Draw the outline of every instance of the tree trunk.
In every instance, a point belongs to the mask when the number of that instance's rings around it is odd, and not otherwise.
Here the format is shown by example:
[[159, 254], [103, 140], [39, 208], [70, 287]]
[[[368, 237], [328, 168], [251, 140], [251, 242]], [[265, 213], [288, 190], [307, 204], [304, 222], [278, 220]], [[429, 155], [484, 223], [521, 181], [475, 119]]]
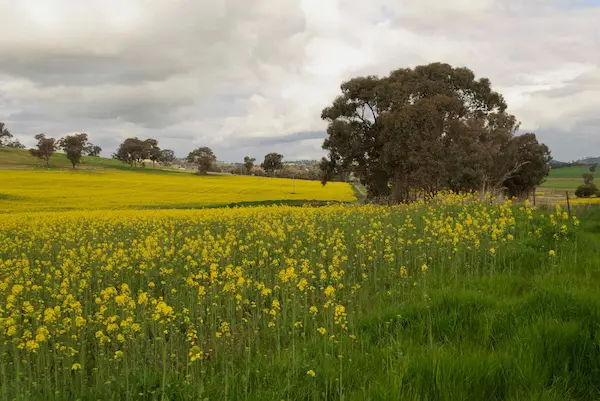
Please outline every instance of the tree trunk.
[[396, 171], [392, 178], [392, 189], [391, 187], [392, 203], [396, 204], [404, 202], [407, 200], [408, 188], [405, 175], [400, 171]]

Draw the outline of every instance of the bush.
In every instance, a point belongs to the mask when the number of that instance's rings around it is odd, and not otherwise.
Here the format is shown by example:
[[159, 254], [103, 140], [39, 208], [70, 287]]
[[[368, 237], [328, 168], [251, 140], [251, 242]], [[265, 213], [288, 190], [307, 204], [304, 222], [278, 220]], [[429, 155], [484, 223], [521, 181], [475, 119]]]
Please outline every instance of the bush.
[[578, 186], [575, 192], [575, 195], [579, 198], [588, 198], [598, 194], [600, 192], [595, 184], [591, 183], [592, 184], [585, 184]]

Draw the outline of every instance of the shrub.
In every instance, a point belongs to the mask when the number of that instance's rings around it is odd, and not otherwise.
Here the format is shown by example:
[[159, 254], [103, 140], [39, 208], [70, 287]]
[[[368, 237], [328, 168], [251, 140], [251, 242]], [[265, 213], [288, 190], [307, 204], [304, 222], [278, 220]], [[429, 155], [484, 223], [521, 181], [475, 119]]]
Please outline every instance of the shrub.
[[575, 194], [578, 198], [588, 198], [598, 194], [599, 190], [595, 184], [591, 183], [592, 184], [583, 184], [577, 187]]

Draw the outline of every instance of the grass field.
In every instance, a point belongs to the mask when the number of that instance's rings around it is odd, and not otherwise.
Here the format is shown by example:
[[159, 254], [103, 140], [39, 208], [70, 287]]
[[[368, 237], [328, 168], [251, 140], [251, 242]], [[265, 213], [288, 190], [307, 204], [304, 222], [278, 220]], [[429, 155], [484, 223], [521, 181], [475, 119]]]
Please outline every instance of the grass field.
[[431, 202], [392, 207], [331, 206], [319, 208], [265, 207], [235, 209], [123, 211], [84, 211], [60, 213], [8, 213], [0, 221], [0, 399], [53, 400], [76, 399], [213, 400], [591, 400], [600, 398], [600, 256], [597, 251], [600, 238], [600, 210], [588, 209], [580, 224], [560, 210], [544, 212], [525, 207], [489, 203], [462, 196], [445, 196]]
[[541, 187], [544, 188], [549, 188], [569, 190], [574, 191], [579, 185], [583, 184], [582, 176], [586, 173], [590, 173], [589, 166], [576, 166], [572, 167], [568, 167], [555, 169], [551, 169], [550, 173]]
[[356, 199], [350, 185], [343, 183], [330, 183], [324, 187], [316, 181], [282, 179], [258, 177], [219, 175], [198, 176], [191, 174], [161, 171], [116, 171], [112, 170], [96, 171], [42, 171], [0, 170], [0, 212], [21, 211], [43, 211], [95, 209], [191, 208], [242, 203], [254, 203], [272, 201], [333, 201], [352, 202]]
[[574, 166], [572, 167], [557, 168], [551, 169], [549, 174], [549, 178], [571, 178], [575, 179], [580, 180], [582, 179], [582, 175], [586, 173], [590, 173], [589, 166]]

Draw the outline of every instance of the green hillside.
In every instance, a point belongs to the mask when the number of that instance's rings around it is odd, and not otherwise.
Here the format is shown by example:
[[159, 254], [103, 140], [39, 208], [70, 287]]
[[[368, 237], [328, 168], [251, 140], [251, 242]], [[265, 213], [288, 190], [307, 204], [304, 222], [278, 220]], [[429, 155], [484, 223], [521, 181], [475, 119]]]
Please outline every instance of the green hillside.
[[551, 170], [548, 177], [551, 178], [570, 178], [581, 179], [583, 174], [589, 173], [589, 166], [575, 166], [571, 167], [557, 168]]
[[[0, 169], [25, 169], [46, 168], [44, 161], [29, 154], [27, 150], [8, 148], [0, 148]], [[99, 169], [106, 168], [131, 170], [130, 166], [117, 160], [99, 157], [84, 156], [81, 160], [81, 164], [76, 167], [79, 169]], [[50, 160], [50, 168], [59, 169], [72, 168], [71, 164], [64, 154], [60, 153], [55, 153]]]

